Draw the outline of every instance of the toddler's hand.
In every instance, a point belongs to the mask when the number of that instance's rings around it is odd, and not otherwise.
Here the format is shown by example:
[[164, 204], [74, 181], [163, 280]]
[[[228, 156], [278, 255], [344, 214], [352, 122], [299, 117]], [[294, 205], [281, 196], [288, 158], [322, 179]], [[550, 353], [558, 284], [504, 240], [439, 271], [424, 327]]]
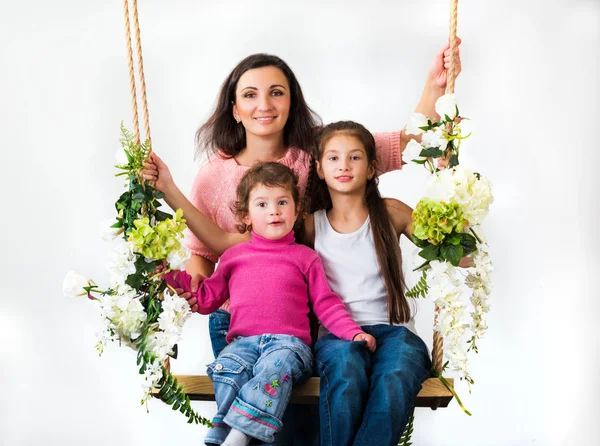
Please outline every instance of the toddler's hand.
[[187, 300], [190, 306], [191, 312], [198, 312], [197, 298], [194, 294], [197, 290], [197, 285], [195, 291], [191, 291], [192, 286], [191, 285], [194, 280], [197, 284], [198, 283], [204, 280], [203, 275], [197, 274], [193, 279], [186, 271], [174, 270], [162, 276], [169, 286], [176, 292], [178, 296]]
[[353, 341], [366, 341], [366, 346], [372, 353], [375, 352], [376, 348], [376, 339], [372, 336], [366, 333], [362, 332], [358, 334], [353, 338]]

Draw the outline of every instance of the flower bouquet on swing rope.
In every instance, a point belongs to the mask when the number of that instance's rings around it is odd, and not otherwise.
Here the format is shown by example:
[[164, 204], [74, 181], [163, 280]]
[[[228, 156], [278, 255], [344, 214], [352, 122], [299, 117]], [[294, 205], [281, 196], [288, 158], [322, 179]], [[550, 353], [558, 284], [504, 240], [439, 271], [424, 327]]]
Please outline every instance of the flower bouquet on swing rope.
[[187, 417], [189, 423], [200, 423], [210, 427], [210, 421], [196, 413], [190, 405], [190, 400], [182, 386], [164, 365], [167, 356], [174, 356], [176, 345], [181, 339], [183, 325], [191, 314], [188, 301], [166, 291], [167, 285], [161, 276], [172, 269], [184, 269], [190, 256], [189, 251], [182, 243], [185, 226], [182, 210], [177, 210], [174, 216], [158, 210], [161, 205], [159, 201], [164, 195], [142, 179], [140, 173], [151, 150], [149, 143], [135, 144], [133, 135], [121, 125], [121, 137], [122, 150], [117, 151], [117, 175], [126, 178], [125, 191], [115, 203], [117, 215], [115, 220], [106, 224], [106, 230], [103, 238], [110, 242], [109, 285], [108, 290], [101, 290], [96, 283], [72, 271], [67, 274], [63, 284], [63, 293], [71, 297], [87, 295], [99, 308], [103, 326], [98, 335], [97, 351], [101, 355], [106, 345], [112, 343], [128, 346], [137, 351], [137, 364], [142, 380], [143, 395], [141, 402], [147, 406], [155, 388], [155, 395]]
[[[425, 197], [418, 202], [413, 213], [412, 238], [419, 250], [419, 265], [414, 271], [421, 271], [421, 277], [415, 286], [406, 293], [410, 297], [429, 297], [439, 309], [434, 329], [442, 334], [444, 341], [444, 362], [441, 373], [448, 369], [457, 373], [458, 377], [469, 384], [469, 391], [474, 381], [468, 370], [468, 353], [478, 353], [478, 343], [487, 330], [485, 317], [489, 310], [488, 300], [491, 290], [491, 274], [493, 270], [489, 255], [489, 249], [481, 230], [481, 225], [488, 212], [493, 199], [490, 182], [483, 176], [459, 165], [460, 142], [470, 136], [462, 136], [461, 123], [466, 118], [460, 117], [454, 94], [446, 94], [438, 99], [435, 106], [436, 113], [442, 118], [440, 122], [436, 122], [418, 113], [413, 114], [406, 132], [421, 136], [421, 142], [413, 140], [407, 145], [406, 152], [408, 159], [426, 168], [431, 174]], [[454, 391], [439, 372], [439, 377], [453, 393], [462, 409], [469, 414]], [[470, 256], [472, 261], [468, 268], [462, 268], [461, 257]]]

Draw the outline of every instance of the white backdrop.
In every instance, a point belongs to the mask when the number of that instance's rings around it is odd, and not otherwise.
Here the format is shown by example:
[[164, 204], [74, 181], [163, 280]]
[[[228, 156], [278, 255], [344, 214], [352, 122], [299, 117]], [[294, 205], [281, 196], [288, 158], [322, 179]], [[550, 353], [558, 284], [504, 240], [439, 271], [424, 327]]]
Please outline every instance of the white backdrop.
[[[497, 198], [486, 224], [496, 270], [489, 333], [471, 367], [476, 383], [470, 396], [465, 385], [457, 386], [474, 417], [465, 416], [454, 402], [445, 410], [417, 409], [414, 445], [600, 445], [597, 403], [600, 391], [597, 378], [599, 341], [595, 318], [600, 307], [592, 282], [599, 274], [597, 220], [599, 199], [596, 167], [600, 161], [594, 135], [597, 130], [599, 94], [600, 4], [597, 0], [462, 1], [458, 9], [464, 71], [455, 86], [462, 114], [472, 119], [473, 136], [465, 147], [463, 163], [490, 177]], [[46, 1], [12, 2], [0, 0], [0, 113], [2, 166], [0, 175], [2, 264], [0, 270], [0, 445], [198, 445], [204, 434], [202, 427], [186, 425], [184, 418], [155, 400], [148, 415], [138, 402], [141, 394], [132, 352], [112, 347], [100, 360], [93, 348], [99, 322], [96, 310], [86, 299], [70, 300], [62, 296], [60, 283], [70, 268], [106, 284], [106, 247], [100, 239], [100, 220], [110, 217], [122, 183], [112, 177], [121, 119], [131, 128], [129, 95], [121, 2]], [[221, 82], [239, 60], [253, 52], [271, 52], [285, 59], [296, 72], [310, 105], [327, 121], [354, 118], [374, 131], [399, 130], [417, 103], [430, 59], [447, 37], [448, 0], [396, 1], [154, 1], [139, 2], [154, 149], [168, 162], [181, 189], [188, 191], [198, 166], [193, 163], [193, 134], [212, 108]], [[174, 370], [179, 373], [202, 373], [211, 356], [205, 316], [189, 321]], [[382, 191], [414, 205], [423, 191], [421, 172], [407, 169], [384, 177]], [[424, 304], [419, 311], [419, 331], [430, 344], [431, 308]], [[207, 417], [214, 413], [213, 403], [195, 405]]]

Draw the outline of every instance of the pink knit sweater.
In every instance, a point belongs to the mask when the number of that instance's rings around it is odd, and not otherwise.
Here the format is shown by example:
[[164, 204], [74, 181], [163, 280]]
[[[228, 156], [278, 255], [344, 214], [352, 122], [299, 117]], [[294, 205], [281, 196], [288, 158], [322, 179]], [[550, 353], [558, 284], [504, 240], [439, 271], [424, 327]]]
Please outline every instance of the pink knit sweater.
[[[293, 230], [280, 240], [265, 239], [253, 232], [251, 241], [239, 244], [226, 251], [221, 257], [219, 266], [213, 275], [202, 282], [196, 294], [200, 314], [210, 314], [230, 298], [231, 325], [226, 339], [230, 342], [238, 336], [251, 336], [265, 334], [285, 334], [295, 336], [311, 346], [310, 324], [308, 314], [310, 304], [321, 323], [338, 338], [350, 340], [362, 330], [351, 318], [339, 296], [331, 291], [320, 259], [316, 252], [305, 246], [295, 244]], [[184, 271], [168, 273], [164, 276], [169, 285], [189, 291], [191, 276]]]
[[[236, 189], [241, 178], [248, 169], [248, 167], [238, 165], [235, 159], [216, 155], [200, 169], [193, 183], [190, 200], [202, 213], [208, 216], [218, 225], [227, 232], [236, 232], [236, 222], [232, 207], [235, 201]], [[374, 134], [377, 150], [378, 167], [381, 173], [401, 169], [400, 137], [401, 131], [387, 133]], [[285, 156], [277, 161], [293, 169], [299, 178], [299, 186], [302, 197], [306, 187], [310, 162], [309, 154], [296, 148], [289, 148]], [[202, 256], [215, 263], [218, 261], [218, 256], [206, 248], [191, 231], [186, 230], [185, 237], [185, 244], [193, 254]]]

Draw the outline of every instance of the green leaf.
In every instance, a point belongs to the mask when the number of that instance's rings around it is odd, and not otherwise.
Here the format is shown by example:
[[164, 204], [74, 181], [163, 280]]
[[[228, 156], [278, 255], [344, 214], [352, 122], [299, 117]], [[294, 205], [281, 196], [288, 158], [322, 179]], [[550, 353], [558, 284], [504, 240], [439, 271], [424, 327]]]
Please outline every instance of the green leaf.
[[420, 152], [420, 156], [425, 157], [437, 158], [442, 157], [443, 153], [439, 148], [435, 147], [429, 147], [431, 148], [424, 149]]
[[418, 160], [413, 160], [411, 161], [417, 164], [421, 165], [425, 164], [427, 160], [423, 159], [424, 160], [420, 160], [416, 159]]
[[157, 221], [163, 221], [169, 218], [172, 218], [172, 214], [167, 213], [159, 210], [157, 210], [155, 214], [155, 217]]
[[416, 298], [420, 297], [425, 298], [429, 289], [426, 280], [427, 276], [427, 272], [425, 269], [422, 273], [421, 277], [417, 284], [405, 293], [406, 297], [412, 298]]
[[124, 150], [125, 153], [129, 163], [132, 163], [134, 160], [130, 153], [126, 150]]
[[130, 274], [127, 278], [125, 282], [128, 285], [132, 288], [139, 290], [142, 286], [145, 280], [144, 276], [140, 274], [136, 273], [132, 274]]
[[445, 240], [445, 244], [446, 243], [454, 245], [459, 245], [461, 241], [461, 237], [459, 233], [454, 233], [450, 238], [446, 238]]
[[429, 261], [431, 261], [435, 260], [439, 257], [440, 253], [440, 249], [438, 245], [429, 245], [423, 249], [419, 252], [419, 256]]
[[450, 262], [453, 266], [458, 266], [463, 255], [463, 250], [462, 246], [458, 245], [451, 245], [443, 244], [441, 248], [440, 252], [443, 258]]
[[162, 199], [166, 196], [165, 195], [162, 191], [158, 190], [155, 190], [153, 194], [155, 199]]
[[398, 446], [411, 446], [412, 444], [410, 441], [412, 435], [414, 431], [414, 407], [413, 410], [410, 416], [407, 424], [401, 437], [399, 441]]
[[477, 242], [474, 236], [470, 234], [466, 233], [460, 233], [460, 239], [461, 237], [460, 244], [463, 249], [463, 256], [465, 256], [473, 252], [477, 249]]
[[426, 240], [424, 240], [420, 239], [413, 234], [412, 233], [411, 238], [414, 244], [418, 247], [419, 247], [423, 248], [431, 244]]
[[451, 168], [459, 165], [459, 162], [458, 157], [455, 153], [454, 155], [451, 155], [449, 162], [449, 167]]
[[149, 273], [153, 272], [156, 268], [157, 267], [157, 263], [160, 264], [160, 262], [146, 262], [143, 256], [138, 256], [134, 264], [136, 268], [136, 274]]
[[452, 122], [452, 120], [446, 113], [444, 116], [446, 122]]

